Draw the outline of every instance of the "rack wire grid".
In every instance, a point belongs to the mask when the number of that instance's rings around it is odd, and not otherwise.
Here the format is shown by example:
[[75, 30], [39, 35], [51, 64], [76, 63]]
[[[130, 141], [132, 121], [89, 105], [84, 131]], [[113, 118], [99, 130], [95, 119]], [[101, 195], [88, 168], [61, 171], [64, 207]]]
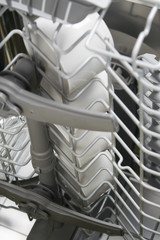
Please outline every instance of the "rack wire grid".
[[[115, 118], [119, 125], [119, 132], [104, 132], [75, 129], [52, 124], [48, 124], [49, 137], [57, 160], [56, 166], [57, 178], [57, 183], [61, 188], [64, 199], [71, 208], [75, 209], [79, 208], [82, 212], [100, 219], [121, 225], [125, 232], [124, 239], [132, 239], [155, 240], [160, 238], [160, 154], [160, 129], [159, 125], [160, 117], [160, 72], [158, 32], [160, 0], [118, 1], [49, 1], [45, 0], [35, 1], [11, 0], [0, 0], [0, 40], [1, 70], [12, 69], [19, 58], [32, 58], [42, 76], [41, 87], [41, 95], [54, 101], [85, 109], [101, 112], [110, 112]], [[30, 179], [35, 176], [29, 148], [30, 140], [25, 117], [19, 116], [0, 120], [0, 179], [10, 182]], [[103, 239], [112, 239], [111, 237], [103, 235]]]

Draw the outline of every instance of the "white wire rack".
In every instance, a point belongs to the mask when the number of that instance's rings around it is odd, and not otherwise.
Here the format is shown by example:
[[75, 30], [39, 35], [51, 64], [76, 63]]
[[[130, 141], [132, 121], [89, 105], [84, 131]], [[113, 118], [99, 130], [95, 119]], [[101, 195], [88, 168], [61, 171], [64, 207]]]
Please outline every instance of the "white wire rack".
[[29, 153], [29, 148], [30, 144], [29, 143], [30, 141], [27, 129], [25, 120], [21, 117], [12, 117], [8, 119], [1, 119], [1, 126], [0, 130], [1, 138], [0, 142], [1, 154], [0, 159], [1, 163], [0, 167], [1, 179], [7, 180], [11, 183], [14, 178], [21, 179], [29, 179], [34, 175], [34, 171], [28, 174], [28, 171], [24, 171], [25, 167], [26, 169], [30, 168], [31, 157]]
[[[43, 1], [39, 4], [35, 1], [13, 1], [1, 0], [0, 16], [1, 20], [1, 37], [0, 48], [4, 55], [4, 69], [10, 69], [20, 57], [32, 57], [36, 63], [37, 68], [43, 77], [41, 84], [41, 94], [47, 98], [51, 98], [55, 101], [77, 107], [100, 112], [109, 112], [115, 116], [120, 128], [119, 132], [101, 132], [87, 131], [54, 125], [48, 125], [50, 139], [57, 159], [56, 170], [58, 183], [64, 193], [64, 200], [73, 208], [78, 206], [85, 213], [107, 221], [121, 224], [126, 232], [124, 239], [132, 239], [155, 240], [160, 238], [160, 160], [160, 130], [159, 126], [160, 116], [159, 108], [160, 104], [160, 71], [159, 52], [154, 56], [156, 51], [153, 46], [148, 46], [151, 51], [144, 51], [147, 37], [151, 34], [159, 12], [160, 0], [122, 1], [115, 3], [111, 1], [86, 1], [65, 1], [64, 13], [60, 8], [63, 1]], [[25, 120], [21, 117], [7, 119], [1, 119], [0, 138], [1, 155], [0, 160], [0, 177], [9, 181], [29, 178], [33, 177], [34, 171], [30, 165], [31, 161], [29, 150], [29, 138]], [[143, 16], [144, 24], [140, 29], [129, 54], [124, 54], [118, 48], [117, 39], [112, 40], [112, 29], [108, 29], [104, 23], [103, 17], [107, 25], [107, 15], [116, 4], [126, 5], [128, 13], [132, 14], [134, 6], [143, 6], [147, 8], [147, 15]], [[9, 14], [8, 10], [15, 9], [21, 25], [18, 29], [14, 27], [8, 28], [5, 18], [5, 14]], [[12, 43], [18, 35], [24, 50], [13, 51]], [[115, 24], [116, 24], [116, 16], [112, 16]], [[128, 21], [128, 29], [133, 27]], [[29, 170], [22, 172], [29, 165]], [[7, 49], [11, 50], [12, 54], [9, 54]], [[94, 13], [99, 10], [99, 15]], [[77, 16], [77, 8], [80, 9]]]
[[65, 2], [61, 0], [60, 1], [54, 0], [55, 1], [47, 0], [42, 0], [38, 2], [34, 0], [35, 1], [31, 1], [15, 0], [9, 1], [3, 0], [5, 1], [1, 1], [1, 4], [8, 6], [10, 7], [8, 8], [15, 8], [24, 12], [26, 12], [32, 15], [40, 16], [45, 18], [52, 19], [62, 22], [77, 22], [83, 19], [88, 14], [94, 12], [92, 11], [97, 11], [101, 8], [106, 8], [110, 2], [110, 0], [108, 1], [94, 1], [90, 0], [76, 1], [65, 1]]

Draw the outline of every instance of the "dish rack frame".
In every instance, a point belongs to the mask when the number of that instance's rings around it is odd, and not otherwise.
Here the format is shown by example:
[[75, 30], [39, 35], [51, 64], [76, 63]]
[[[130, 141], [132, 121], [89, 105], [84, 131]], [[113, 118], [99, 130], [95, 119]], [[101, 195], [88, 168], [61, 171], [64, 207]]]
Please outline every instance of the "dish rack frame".
[[[63, 194], [65, 203], [73, 209], [80, 208], [82, 212], [100, 219], [104, 221], [118, 224], [122, 226], [125, 232], [124, 239], [158, 239], [160, 233], [160, 229], [159, 225], [160, 221], [159, 214], [160, 205], [159, 200], [159, 179], [160, 175], [158, 162], [159, 158], [159, 141], [160, 137], [159, 124], [159, 92], [160, 88], [159, 79], [159, 62], [153, 54], [139, 54], [144, 41], [151, 31], [153, 22], [159, 10], [160, 2], [157, 0], [153, 1], [149, 0], [133, 1], [125, 1], [149, 6], [150, 10], [143, 29], [139, 34], [132, 50], [131, 56], [127, 56], [121, 53], [106, 39], [105, 43], [107, 50], [91, 49], [89, 44], [96, 32], [99, 23], [107, 14], [113, 1], [99, 1], [98, 7], [94, 1], [65, 1], [67, 7], [63, 18], [60, 9], [62, 1], [52, 1], [53, 7], [51, 13], [45, 12], [45, 5], [50, 4], [47, 0], [41, 1], [42, 7], [38, 6], [42, 11], [37, 10], [37, 3], [33, 1], [28, 1], [26, 5], [23, 1], [6, 1], [1, 0], [0, 18], [9, 10], [16, 10], [16, 14], [23, 20], [24, 26], [27, 30], [28, 21], [38, 31], [42, 34], [32, 22], [32, 15], [39, 16], [57, 21], [61, 24], [72, 23], [76, 23], [92, 12], [101, 10], [100, 15], [94, 27], [90, 32], [86, 44], [87, 48], [92, 50], [99, 58], [103, 62], [102, 55], [111, 58], [111, 64], [106, 64], [105, 69], [109, 76], [109, 83], [107, 87], [103, 86], [109, 94], [112, 104], [108, 105], [105, 103], [106, 110], [116, 119], [123, 134], [112, 130], [112, 141], [106, 139], [109, 150], [113, 157], [111, 161], [114, 171], [109, 173], [113, 179], [113, 183], [107, 182], [109, 186], [109, 190], [98, 199], [94, 204], [90, 204], [87, 208], [81, 204], [71, 200], [73, 196], [69, 197], [71, 193], [67, 191], [62, 182], [57, 181]], [[0, 175], [2, 179], [6, 178], [9, 183], [21, 182], [20, 180], [35, 179], [39, 172], [31, 167], [31, 156], [29, 155], [26, 162], [21, 162], [22, 158], [26, 160], [26, 155], [29, 150], [29, 137], [25, 118], [20, 116], [15, 116], [9, 119], [1, 118], [1, 156], [0, 160], [1, 164]], [[5, 65], [5, 70], [12, 69], [12, 67], [18, 59], [23, 58], [27, 59], [26, 50], [15, 53], [10, 57], [7, 48], [13, 51], [10, 40], [14, 35], [19, 35], [19, 39], [28, 39], [23, 30], [22, 25], [17, 29], [13, 29], [9, 31], [0, 43], [0, 49], [6, 50]], [[129, 100], [127, 101], [133, 101], [136, 109], [136, 115], [118, 95], [118, 91], [124, 91]], [[129, 128], [128, 123], [123, 122], [115, 104], [126, 114], [128, 120], [134, 124], [134, 133]], [[75, 8], [81, 6], [85, 11], [75, 19]], [[26, 176], [19, 171], [24, 169], [29, 166], [31, 170]], [[132, 150], [124, 138], [126, 133], [132, 144]], [[38, 71], [49, 81], [43, 70], [37, 66]], [[51, 122], [48, 126], [50, 134], [54, 131]], [[50, 140], [57, 152], [60, 151], [51, 138]], [[91, 162], [84, 170], [76, 168], [76, 171], [84, 171], [91, 166]], [[131, 88], [136, 82], [136, 94]], [[92, 237], [92, 233], [85, 231], [88, 237]], [[18, 139], [21, 140], [21, 145], [17, 149]], [[123, 154], [128, 157], [128, 161], [124, 159]], [[63, 77], [64, 73], [59, 71], [60, 76]], [[48, 97], [44, 91], [42, 96]], [[84, 199], [76, 192], [82, 201]], [[57, 173], [61, 174], [58, 168]], [[86, 90], [86, 85], [82, 92]], [[82, 137], [86, 135], [86, 130]], [[95, 78], [94, 81], [100, 81]], [[4, 100], [2, 94], [1, 99]], [[112, 87], [112, 80], [114, 88]]]

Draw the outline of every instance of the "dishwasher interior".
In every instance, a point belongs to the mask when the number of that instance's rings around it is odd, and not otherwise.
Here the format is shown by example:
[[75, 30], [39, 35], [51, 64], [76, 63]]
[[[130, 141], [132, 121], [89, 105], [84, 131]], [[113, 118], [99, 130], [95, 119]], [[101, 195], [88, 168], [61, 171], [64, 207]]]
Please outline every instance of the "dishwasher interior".
[[77, 240], [116, 240], [125, 239], [158, 240], [160, 236], [160, 154], [160, 69], [159, 57], [160, 53], [160, 21], [160, 0], [70, 0], [43, 0], [39, 1], [33, 0], [0, 0], [0, 153], [0, 208], [6, 208], [6, 215], [13, 206], [4, 206], [3, 201], [4, 196], [17, 204], [17, 211], [25, 212], [31, 221], [36, 218], [35, 223], [27, 238], [29, 240], [37, 239], [48, 240], [54, 239]]

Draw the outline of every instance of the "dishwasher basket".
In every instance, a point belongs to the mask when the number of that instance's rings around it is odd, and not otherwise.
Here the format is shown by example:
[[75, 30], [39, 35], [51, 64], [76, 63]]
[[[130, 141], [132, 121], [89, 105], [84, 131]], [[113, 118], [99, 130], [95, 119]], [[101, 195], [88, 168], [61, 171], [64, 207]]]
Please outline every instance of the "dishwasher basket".
[[30, 220], [37, 220], [27, 239], [87, 239], [91, 240], [102, 239], [114, 240], [124, 239], [128, 240], [133, 239], [153, 240], [160, 239], [160, 125], [160, 66], [159, 59], [160, 53], [159, 10], [160, 0], [124, 0], [120, 1], [106, 0], [53, 0], [30, 1], [16, 0], [0, 0], [0, 142], [0, 208], [7, 208], [6, 213], [11, 208], [15, 208], [12, 204], [8, 207], [4, 203], [4, 197], [8, 198], [17, 204], [17, 209], [27, 213]]

